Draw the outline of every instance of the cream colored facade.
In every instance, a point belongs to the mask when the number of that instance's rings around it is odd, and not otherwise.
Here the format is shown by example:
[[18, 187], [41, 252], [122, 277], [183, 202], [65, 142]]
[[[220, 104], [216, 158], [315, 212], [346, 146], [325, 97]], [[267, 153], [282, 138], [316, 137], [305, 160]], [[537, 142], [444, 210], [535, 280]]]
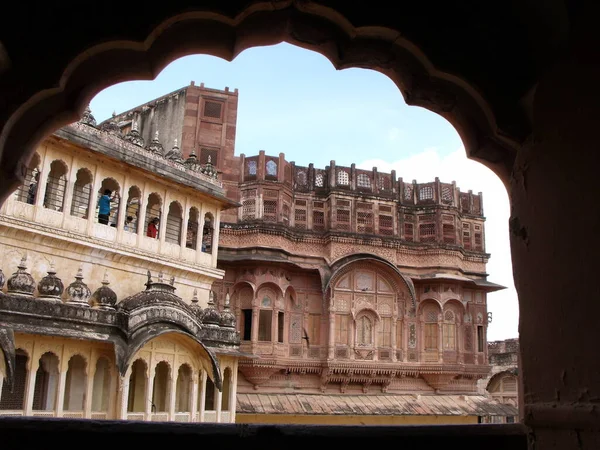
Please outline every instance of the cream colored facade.
[[[220, 182], [209, 167], [167, 159], [155, 147], [160, 144], [156, 136], [148, 148], [115, 136], [110, 130], [101, 130], [83, 121], [59, 130], [40, 145], [30, 162], [24, 184], [0, 207], [0, 270], [0, 329], [0, 415], [191, 422], [235, 422], [236, 394], [240, 339], [235, 329], [235, 316], [216, 310], [211, 293], [212, 283], [225, 275], [216, 265], [221, 211], [237, 205], [226, 198]], [[112, 203], [108, 223], [99, 222], [98, 200], [106, 188], [119, 194]], [[160, 218], [157, 237], [149, 237], [147, 226], [154, 216]], [[128, 215], [135, 219], [125, 227]]]

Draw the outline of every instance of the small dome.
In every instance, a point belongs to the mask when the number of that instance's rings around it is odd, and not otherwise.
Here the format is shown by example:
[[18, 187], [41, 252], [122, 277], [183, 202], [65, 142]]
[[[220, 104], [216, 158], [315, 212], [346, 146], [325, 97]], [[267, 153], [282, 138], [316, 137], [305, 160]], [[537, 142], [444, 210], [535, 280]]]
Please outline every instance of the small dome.
[[144, 147], [145, 142], [138, 130], [136, 122], [135, 121], [132, 123], [132, 127], [130, 131], [124, 136], [124, 140], [128, 141], [135, 145], [142, 147]]
[[148, 277], [145, 290], [137, 293], [122, 300], [118, 305], [118, 309], [126, 312], [145, 307], [160, 307], [166, 305], [173, 306], [179, 309], [187, 310], [191, 314], [190, 306], [175, 294], [174, 277], [171, 277], [168, 283], [164, 282], [162, 272], [158, 274], [158, 281], [153, 281], [149, 270], [146, 275]]
[[89, 306], [88, 302], [91, 295], [91, 292], [88, 286], [82, 281], [83, 279], [82, 268], [79, 269], [75, 278], [76, 280], [67, 287], [68, 303], [83, 306]]
[[23, 256], [17, 270], [7, 281], [7, 287], [8, 293], [32, 296], [36, 286], [35, 280], [33, 278], [27, 271], [26, 260], [27, 256]]
[[101, 309], [105, 309], [107, 310], [114, 309], [117, 302], [117, 295], [109, 286], [108, 275], [106, 271], [102, 282], [102, 286], [95, 291], [91, 297], [90, 302], [91, 306]]
[[37, 286], [38, 293], [40, 298], [47, 299], [51, 299], [60, 300], [61, 297], [64, 291], [64, 286], [62, 281], [56, 276], [56, 272], [53, 264], [52, 263], [48, 271], [48, 275], [41, 279]]
[[236, 319], [233, 313], [230, 308], [230, 296], [228, 292], [226, 295], [224, 308], [221, 314], [221, 319], [220, 326], [227, 328], [236, 328]]
[[197, 158], [193, 149], [192, 149], [191, 153], [185, 161], [184, 163], [187, 168], [194, 171], [200, 171], [201, 167], [201, 166]]
[[184, 162], [182, 155], [182, 154], [178, 145], [177, 139], [175, 139], [173, 148], [169, 151], [166, 153], [165, 158], [173, 161], [176, 162], [183, 164]]
[[221, 321], [221, 315], [215, 306], [214, 301], [214, 295], [213, 291], [209, 291], [209, 299], [207, 308], [204, 311], [202, 319], [202, 323], [206, 325], [219, 325]]
[[193, 297], [191, 301], [190, 308], [194, 313], [199, 320], [202, 321], [203, 314], [203, 310], [199, 304], [197, 294], [197, 289], [194, 289]]
[[154, 137], [151, 142], [147, 147], [147, 150], [160, 155], [162, 156], [164, 153], [164, 149], [158, 138], [159, 134], [158, 130], [157, 130]]

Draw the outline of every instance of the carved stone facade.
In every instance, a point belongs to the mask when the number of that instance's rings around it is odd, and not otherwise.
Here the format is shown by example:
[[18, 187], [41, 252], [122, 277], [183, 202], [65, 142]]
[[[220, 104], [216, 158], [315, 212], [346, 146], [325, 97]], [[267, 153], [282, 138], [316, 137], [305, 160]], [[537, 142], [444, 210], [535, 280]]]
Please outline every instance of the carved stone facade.
[[231, 312], [214, 310], [215, 324], [204, 314], [212, 304], [211, 284], [225, 275], [217, 266], [217, 246], [221, 211], [237, 205], [228, 199], [212, 165], [176, 158], [167, 159], [157, 152], [158, 136], [144, 148], [144, 139], [136, 127], [124, 132], [116, 117], [97, 127], [89, 108], [80, 122], [69, 125], [44, 141], [30, 162], [25, 181], [0, 208], [0, 268], [0, 332], [0, 415], [189, 422], [234, 422], [236, 390], [240, 339]]

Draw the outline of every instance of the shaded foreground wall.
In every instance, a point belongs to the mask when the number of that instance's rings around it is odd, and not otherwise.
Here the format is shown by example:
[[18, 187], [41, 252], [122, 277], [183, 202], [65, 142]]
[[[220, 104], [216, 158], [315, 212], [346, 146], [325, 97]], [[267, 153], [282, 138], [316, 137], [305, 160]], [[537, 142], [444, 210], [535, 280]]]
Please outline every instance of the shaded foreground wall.
[[[112, 448], [116, 445], [134, 444], [137, 449], [148, 445], [155, 449], [160, 445], [189, 445], [216, 446], [220, 449], [243, 449], [285, 448], [291, 444], [294, 448], [329, 449], [335, 446], [341, 447], [397, 445], [401, 441], [403, 447], [424, 449], [446, 447], [467, 450], [525, 449], [527, 444], [525, 429], [522, 425], [485, 425], [381, 427], [340, 426], [244, 425], [200, 425], [180, 424], [70, 420], [66, 419], [3, 419], [1, 426], [3, 448], [28, 448], [39, 443], [60, 442], [62, 449], [79, 448], [86, 439], [92, 441], [99, 447]], [[469, 439], [464, 439], [468, 433]]]

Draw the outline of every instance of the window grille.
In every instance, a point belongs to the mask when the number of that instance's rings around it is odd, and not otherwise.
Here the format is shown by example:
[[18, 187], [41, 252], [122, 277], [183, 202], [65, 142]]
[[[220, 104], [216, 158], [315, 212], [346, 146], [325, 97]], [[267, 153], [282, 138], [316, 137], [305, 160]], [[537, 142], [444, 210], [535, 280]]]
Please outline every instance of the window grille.
[[222, 110], [223, 103], [219, 102], [211, 101], [205, 101], [204, 106], [204, 111], [203, 116], [207, 117], [219, 119], [221, 118]]

